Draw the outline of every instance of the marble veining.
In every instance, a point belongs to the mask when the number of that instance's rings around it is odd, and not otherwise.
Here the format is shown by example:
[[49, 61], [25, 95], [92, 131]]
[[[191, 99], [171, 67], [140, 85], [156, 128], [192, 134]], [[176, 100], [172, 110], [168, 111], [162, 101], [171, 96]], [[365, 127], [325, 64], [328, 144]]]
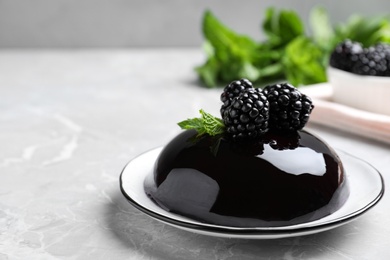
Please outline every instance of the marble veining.
[[[387, 259], [390, 254], [390, 197], [387, 193], [379, 204], [359, 219], [339, 228], [309, 236], [272, 240], [245, 240], [210, 237], [191, 233], [163, 224], [147, 216], [131, 206], [119, 192], [119, 174], [128, 161], [141, 153], [166, 143], [179, 132], [176, 122], [197, 115], [200, 108], [218, 116], [220, 90], [212, 90], [199, 87], [192, 67], [204, 61], [200, 50], [184, 49], [112, 50], [58, 51], [50, 50], [22, 51], [0, 50], [0, 256], [0, 260], [11, 259], [208, 259], [293, 259]], [[390, 164], [389, 146], [330, 129], [323, 129], [311, 124], [310, 129], [338, 148], [349, 151], [355, 156], [363, 157], [382, 172], [386, 182], [390, 181]]]

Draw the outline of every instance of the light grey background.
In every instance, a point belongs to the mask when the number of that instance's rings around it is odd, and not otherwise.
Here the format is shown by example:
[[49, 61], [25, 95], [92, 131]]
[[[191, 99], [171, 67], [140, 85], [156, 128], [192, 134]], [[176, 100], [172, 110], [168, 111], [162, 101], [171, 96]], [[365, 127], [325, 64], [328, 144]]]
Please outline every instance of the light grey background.
[[[278, 8], [290, 8], [296, 10], [304, 20], [308, 20], [309, 10], [320, 2], [314, 1], [292, 0], [274, 0], [270, 1], [252, 0], [199, 0], [195, 1], [177, 0], [36, 0], [0, 0], [0, 48], [19, 47], [23, 48], [90, 47], [137, 47], [198, 46], [202, 43], [201, 24], [202, 14], [206, 9], [210, 9], [225, 23], [236, 31], [241, 33], [248, 34], [256, 39], [261, 39], [260, 25], [264, 15], [265, 7], [274, 6]], [[328, 10], [334, 23], [345, 20], [353, 13], [360, 13], [366, 15], [371, 15], [390, 11], [390, 0], [354, 1], [326, 0], [319, 3]]]

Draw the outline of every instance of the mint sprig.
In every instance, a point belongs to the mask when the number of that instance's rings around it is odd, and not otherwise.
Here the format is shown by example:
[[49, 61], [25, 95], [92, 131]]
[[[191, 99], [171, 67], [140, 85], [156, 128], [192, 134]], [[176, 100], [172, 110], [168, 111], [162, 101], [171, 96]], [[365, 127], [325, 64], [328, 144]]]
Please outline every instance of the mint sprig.
[[197, 131], [198, 132], [198, 136], [205, 134], [207, 134], [211, 136], [215, 136], [221, 134], [223, 134], [225, 130], [225, 126], [222, 120], [222, 119], [215, 117], [201, 109], [200, 111], [201, 117], [188, 119], [180, 122], [178, 124], [181, 128], [186, 130], [193, 129]]

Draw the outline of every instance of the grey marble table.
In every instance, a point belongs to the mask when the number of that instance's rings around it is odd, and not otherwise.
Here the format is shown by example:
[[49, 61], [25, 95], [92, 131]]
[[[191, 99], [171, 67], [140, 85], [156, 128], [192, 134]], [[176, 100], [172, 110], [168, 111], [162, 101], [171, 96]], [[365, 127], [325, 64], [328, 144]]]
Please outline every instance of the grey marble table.
[[[142, 152], [165, 144], [180, 131], [176, 124], [180, 120], [197, 116], [200, 108], [218, 115], [220, 90], [212, 90], [199, 87], [193, 67], [203, 62], [203, 53], [197, 49], [137, 49], [131, 50], [81, 50], [69, 51], [39, 50], [0, 50], [0, 259], [284, 259], [390, 259], [390, 194], [386, 193], [378, 205], [353, 222], [332, 230], [308, 236], [270, 240], [246, 240], [210, 237], [179, 230], [156, 221], [131, 206], [122, 195], [119, 188], [119, 175], [127, 162]], [[381, 172], [386, 182], [390, 182], [390, 146], [349, 134], [315, 125], [309, 125], [311, 130], [325, 139], [333, 146], [345, 150], [358, 157], [363, 157]]]

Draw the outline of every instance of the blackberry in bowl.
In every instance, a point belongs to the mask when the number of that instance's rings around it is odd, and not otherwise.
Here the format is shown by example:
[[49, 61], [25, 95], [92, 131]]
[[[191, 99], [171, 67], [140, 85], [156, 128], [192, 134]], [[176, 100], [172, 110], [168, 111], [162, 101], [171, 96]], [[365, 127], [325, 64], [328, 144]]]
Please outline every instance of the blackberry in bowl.
[[390, 95], [390, 45], [381, 43], [365, 48], [359, 43], [347, 40], [339, 44], [332, 53], [330, 58], [328, 72], [328, 79], [333, 89], [333, 99], [335, 102], [371, 112], [390, 115], [390, 107], [387, 100]]
[[[145, 183], [145, 192], [158, 205], [165, 210], [209, 224], [236, 227], [269, 227], [293, 225], [318, 220], [337, 211], [344, 203], [348, 197], [349, 191], [343, 165], [336, 152], [325, 142], [311, 133], [303, 129], [304, 124], [298, 124], [288, 128], [268, 128], [274, 115], [267, 99], [267, 91], [244, 87], [224, 108], [223, 119], [217, 119], [202, 111], [202, 118], [189, 119], [178, 124], [185, 130], [170, 141], [163, 149], [156, 160], [152, 177], [153, 181]], [[299, 100], [310, 103], [295, 108], [298, 112], [309, 115], [313, 107], [309, 98], [305, 98], [298, 90], [288, 85], [289, 92], [293, 98], [292, 104]], [[286, 109], [286, 102], [282, 102], [280, 110]], [[280, 86], [269, 86], [268, 89], [280, 89]], [[230, 127], [235, 127], [237, 131], [228, 131]], [[254, 129], [247, 126], [254, 124]], [[243, 115], [250, 118], [241, 119]], [[243, 133], [239, 138], [237, 132]], [[280, 123], [277, 119], [273, 124]], [[250, 134], [253, 130], [257, 134]], [[258, 112], [252, 112], [255, 108]]]

